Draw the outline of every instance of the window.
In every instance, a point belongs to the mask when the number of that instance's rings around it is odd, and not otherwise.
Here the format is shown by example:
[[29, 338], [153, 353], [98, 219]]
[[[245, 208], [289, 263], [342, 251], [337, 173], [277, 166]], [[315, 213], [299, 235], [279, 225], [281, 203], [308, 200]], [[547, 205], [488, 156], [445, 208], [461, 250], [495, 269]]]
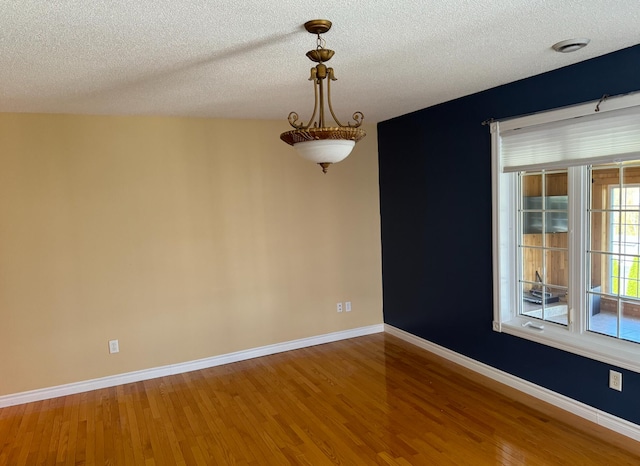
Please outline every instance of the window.
[[491, 123], [492, 139], [494, 275], [494, 329], [640, 372], [640, 93], [607, 100], [595, 113], [596, 102], [498, 122]]
[[551, 171], [531, 172], [520, 172], [519, 177], [519, 213], [520, 233], [518, 237], [518, 259], [520, 315], [568, 326], [568, 309], [567, 305], [568, 285], [568, 245], [567, 241], [568, 229], [567, 169]]

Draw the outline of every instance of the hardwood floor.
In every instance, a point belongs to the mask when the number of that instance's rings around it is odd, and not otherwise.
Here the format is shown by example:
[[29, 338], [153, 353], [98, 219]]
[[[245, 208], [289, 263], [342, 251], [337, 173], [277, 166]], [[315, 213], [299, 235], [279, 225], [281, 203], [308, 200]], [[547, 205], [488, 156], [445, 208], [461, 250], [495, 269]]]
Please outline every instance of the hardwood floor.
[[386, 334], [375, 334], [189, 373], [0, 409], [0, 466], [9, 465], [248, 465], [327, 464], [356, 465], [609, 465], [640, 464], [640, 444], [476, 374]]

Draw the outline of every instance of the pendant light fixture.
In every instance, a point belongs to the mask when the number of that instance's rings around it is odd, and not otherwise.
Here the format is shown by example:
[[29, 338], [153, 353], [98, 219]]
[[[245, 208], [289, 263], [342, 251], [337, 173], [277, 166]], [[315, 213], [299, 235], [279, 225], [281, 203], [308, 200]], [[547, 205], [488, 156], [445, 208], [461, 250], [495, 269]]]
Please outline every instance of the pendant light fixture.
[[[354, 121], [343, 126], [336, 117], [332, 107], [330, 82], [336, 80], [333, 68], [328, 67], [324, 64], [334, 55], [334, 51], [324, 47], [325, 42], [320, 35], [329, 31], [332, 25], [331, 21], [319, 19], [306, 22], [304, 26], [309, 33], [317, 35], [317, 49], [307, 52], [306, 56], [317, 65], [311, 69], [310, 81], [313, 81], [315, 98], [313, 113], [307, 124], [299, 121], [299, 115], [295, 112], [291, 112], [288, 117], [289, 124], [295, 129], [281, 134], [280, 138], [285, 142], [293, 146], [303, 158], [310, 160], [320, 165], [325, 174], [329, 165], [344, 160], [351, 152], [356, 142], [363, 138], [366, 134], [360, 127], [365, 116], [360, 112], [355, 112], [352, 117]], [[325, 119], [325, 100], [329, 111], [336, 126], [326, 126]]]

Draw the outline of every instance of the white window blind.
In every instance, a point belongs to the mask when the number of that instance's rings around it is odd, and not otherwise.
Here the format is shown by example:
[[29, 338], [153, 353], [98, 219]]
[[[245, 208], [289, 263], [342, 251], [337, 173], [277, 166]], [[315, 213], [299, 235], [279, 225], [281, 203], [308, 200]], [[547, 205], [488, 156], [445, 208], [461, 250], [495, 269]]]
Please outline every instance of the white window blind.
[[542, 166], [546, 168], [563, 167], [624, 160], [640, 159], [640, 95], [634, 94], [605, 101], [599, 112], [595, 112], [596, 102], [513, 119], [498, 123], [491, 129], [499, 132], [501, 171], [506, 172], [529, 170]]

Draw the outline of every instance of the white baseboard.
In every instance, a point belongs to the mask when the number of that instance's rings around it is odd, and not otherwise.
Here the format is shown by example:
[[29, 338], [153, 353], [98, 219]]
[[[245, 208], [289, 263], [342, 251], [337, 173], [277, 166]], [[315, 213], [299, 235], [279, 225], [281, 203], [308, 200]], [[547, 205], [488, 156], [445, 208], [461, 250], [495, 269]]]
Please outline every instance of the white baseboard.
[[385, 323], [385, 332], [390, 334], [471, 370], [553, 405], [614, 431], [640, 442], [640, 426], [545, 388], [455, 352]]
[[297, 349], [381, 332], [385, 331], [406, 341], [469, 369], [577, 415], [640, 442], [640, 426], [507, 373], [457, 353], [387, 324], [375, 325], [342, 331], [250, 349], [203, 359], [73, 383], [13, 394], [0, 397], [0, 408], [69, 395], [140, 381], [198, 370]]
[[153, 368], [84, 381], [8, 395], [0, 396], [0, 408], [73, 394], [166, 376], [188, 372], [231, 363], [297, 349], [371, 334], [384, 332], [384, 323], [368, 326], [270, 345], [240, 351], [203, 359]]

